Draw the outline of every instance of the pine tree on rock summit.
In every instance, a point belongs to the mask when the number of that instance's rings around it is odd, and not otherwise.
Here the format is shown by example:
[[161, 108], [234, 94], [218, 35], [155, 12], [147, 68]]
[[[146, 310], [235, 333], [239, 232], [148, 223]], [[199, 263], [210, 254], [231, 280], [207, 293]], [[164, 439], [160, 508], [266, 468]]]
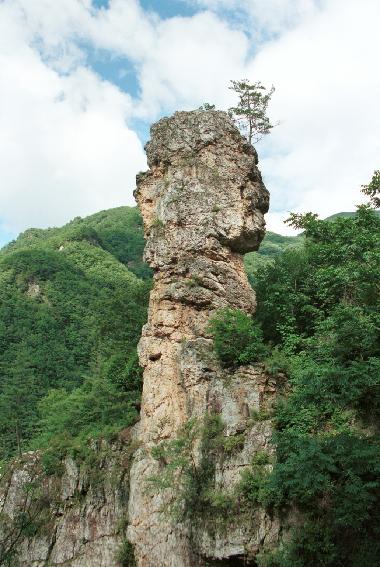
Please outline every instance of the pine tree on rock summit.
[[230, 116], [238, 126], [247, 138], [250, 144], [258, 142], [264, 135], [268, 134], [275, 125], [271, 123], [267, 115], [266, 115], [269, 102], [275, 90], [274, 85], [267, 91], [266, 87], [261, 84], [261, 82], [250, 83], [247, 79], [237, 81], [233, 79], [229, 88], [238, 94], [239, 100], [237, 106], [229, 108], [228, 112]]

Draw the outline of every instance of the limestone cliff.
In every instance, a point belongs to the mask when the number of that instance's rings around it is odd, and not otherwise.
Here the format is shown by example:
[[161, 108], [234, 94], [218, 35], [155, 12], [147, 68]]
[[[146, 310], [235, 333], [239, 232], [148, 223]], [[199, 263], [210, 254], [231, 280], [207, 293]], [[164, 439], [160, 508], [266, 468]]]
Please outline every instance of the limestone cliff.
[[63, 565], [73, 567], [113, 567], [119, 564], [118, 557], [125, 541], [126, 515], [129, 486], [129, 464], [131, 456], [131, 445], [121, 440], [113, 443], [100, 442], [94, 443], [87, 450], [86, 459], [68, 457], [61, 462], [51, 463], [49, 469], [39, 453], [30, 452], [13, 461], [2, 475], [0, 486], [0, 565], [11, 567], [50, 567]]
[[[258, 508], [245, 515], [242, 511], [225, 510], [226, 521], [222, 527], [216, 520], [168, 513], [182, 489], [180, 470], [172, 488], [156, 482], [164, 473], [166, 463], [152, 455], [152, 449], [177, 438], [185, 424], [203, 422], [208, 415], [219, 416], [225, 440], [237, 439], [234, 452], [215, 455], [213, 466], [213, 483], [219, 494], [230, 494], [238, 484], [243, 470], [259, 450], [271, 450], [269, 441], [271, 433], [269, 420], [254, 421], [249, 416], [270, 401], [274, 388], [258, 368], [242, 368], [232, 373], [222, 369], [215, 358], [208, 328], [211, 315], [220, 308], [231, 307], [254, 313], [255, 299], [244, 271], [242, 254], [257, 249], [264, 234], [264, 214], [268, 208], [269, 197], [257, 166], [257, 155], [225, 113], [216, 111], [177, 112], [170, 118], [164, 118], [152, 127], [147, 149], [149, 171], [138, 175], [136, 197], [143, 216], [146, 239], [145, 259], [154, 270], [154, 287], [151, 293], [148, 322], [144, 328], [139, 346], [140, 362], [144, 369], [142, 408], [138, 434], [140, 445], [131, 468], [131, 494], [129, 504], [129, 538], [134, 546], [138, 565], [142, 567], [180, 567], [202, 565], [207, 561], [224, 558], [244, 561], [264, 546], [275, 542], [278, 535], [278, 524]], [[205, 455], [201, 439], [194, 439], [191, 455], [195, 473], [201, 467], [202, 459], [212, 456]]]

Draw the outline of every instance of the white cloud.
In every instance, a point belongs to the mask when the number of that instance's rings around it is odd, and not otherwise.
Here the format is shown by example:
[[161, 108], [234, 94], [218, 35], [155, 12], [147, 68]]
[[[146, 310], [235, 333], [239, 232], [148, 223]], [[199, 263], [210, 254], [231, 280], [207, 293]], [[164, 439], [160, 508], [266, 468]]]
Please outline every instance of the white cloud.
[[126, 56], [139, 63], [143, 62], [150, 54], [154, 53], [157, 33], [155, 28], [160, 22], [159, 18], [145, 12], [141, 8], [138, 0], [110, 0], [108, 9], [99, 10], [90, 17], [87, 21], [86, 27], [84, 31], [96, 46], [113, 51], [119, 54]]
[[322, 1], [325, 2], [328, 0], [183, 0], [189, 3], [222, 14], [229, 11], [229, 16], [233, 14], [240, 25], [248, 33], [257, 37], [266, 36], [269, 34], [278, 34], [289, 28], [298, 24], [304, 19], [312, 17], [318, 10]]
[[107, 51], [115, 56], [134, 63], [141, 90], [141, 97], [135, 108], [136, 115], [154, 120], [163, 110], [197, 106], [208, 98], [223, 106], [231, 98], [226, 86], [233, 76], [239, 77], [244, 68], [244, 63], [249, 51], [249, 41], [245, 34], [211, 12], [200, 12], [191, 17], [176, 17], [162, 20], [154, 13], [144, 11], [137, 0], [110, 0], [108, 9], [95, 10], [89, 0], [66, 0], [68, 9], [63, 18], [59, 4], [49, 4], [49, 0], [34, 0], [32, 5], [29, 0], [16, 0], [21, 3], [27, 18], [28, 27], [40, 38], [44, 56], [49, 58], [49, 65], [59, 66], [64, 55], [73, 53], [74, 64], [84, 53], [75, 51], [78, 42], [89, 42], [95, 48]]
[[283, 208], [302, 211], [311, 210], [317, 212], [323, 217], [342, 210], [351, 210], [362, 200], [359, 190], [361, 183], [367, 182], [375, 168], [379, 166], [380, 146], [380, 115], [378, 111], [380, 96], [380, 79], [377, 71], [380, 37], [376, 30], [380, 14], [380, 4], [375, 0], [363, 0], [360, 4], [354, 0], [334, 0], [314, 18], [264, 47], [250, 66], [249, 75], [276, 84], [277, 91], [273, 98], [272, 114], [283, 122], [263, 144], [266, 156], [262, 164], [268, 187], [271, 191], [273, 209]]
[[[48, 45], [48, 52], [52, 53], [49, 33], [58, 31], [52, 23], [52, 31], [48, 25], [49, 18], [43, 23], [49, 30], [40, 37], [34, 32], [38, 28], [37, 7], [48, 7], [46, 2], [35, 2], [35, 22], [31, 24], [27, 13], [27, 20], [17, 4], [8, 2], [0, 4], [0, 36], [3, 40], [0, 55], [0, 127], [1, 217], [8, 230], [18, 231], [30, 226], [43, 226], [62, 223], [77, 215], [85, 215], [104, 208], [134, 203], [132, 195], [136, 172], [145, 167], [145, 159], [141, 144], [136, 135], [126, 124], [126, 119], [131, 115], [132, 105], [130, 97], [83, 66], [77, 65], [69, 73], [61, 74], [45, 62], [46, 50], [41, 56], [32, 43], [38, 39]], [[69, 1], [68, 5], [75, 6], [79, 2]]]
[[243, 33], [232, 29], [226, 24], [210, 13], [200, 13], [191, 18], [175, 18], [161, 22], [156, 29], [157, 35], [154, 49], [146, 55], [139, 72], [142, 91], [142, 98], [138, 109], [146, 116], [151, 116], [162, 108], [193, 108], [204, 102], [216, 103], [220, 107], [225, 107], [231, 97], [227, 87], [230, 79], [235, 76], [240, 76], [243, 71], [245, 58], [248, 51], [248, 41]]
[[[273, 118], [282, 122], [258, 147], [265, 179], [272, 196], [272, 212], [268, 215], [269, 227], [284, 232], [279, 220], [290, 210], [315, 210], [324, 216], [343, 209], [350, 210], [359, 199], [359, 186], [370, 178], [372, 170], [379, 167], [380, 81], [376, 70], [380, 43], [377, 25], [380, 15], [380, 5], [377, 0], [264, 0], [183, 0], [195, 3], [202, 9], [192, 17], [175, 17], [163, 20], [157, 14], [144, 12], [137, 0], [110, 0], [108, 8], [95, 9], [90, 0], [64, 0], [64, 11], [61, 3], [48, 0], [5, 0], [0, 5], [1, 46], [0, 51], [0, 101], [5, 112], [0, 117], [1, 215], [18, 229], [33, 224], [59, 223], [71, 216], [130, 201], [136, 170], [143, 168], [144, 159], [139, 140], [125, 122], [135, 117], [149, 121], [176, 109], [193, 108], [204, 102], [216, 103], [221, 109], [231, 105], [233, 95], [227, 88], [230, 79], [246, 78], [277, 86], [271, 107]], [[88, 44], [135, 67], [140, 89], [140, 97], [135, 100], [85, 67]]]
[[87, 30], [87, 36], [97, 48], [107, 49], [134, 62], [141, 91], [141, 98], [135, 109], [137, 116], [150, 120], [155, 119], [163, 111], [172, 111], [179, 108], [193, 108], [206, 101], [211, 100], [221, 106], [225, 106], [231, 97], [226, 87], [230, 79], [241, 74], [249, 49], [248, 39], [243, 32], [232, 28], [229, 24], [210, 12], [197, 13], [192, 17], [178, 17], [162, 20], [155, 14], [144, 12], [136, 0], [110, 0], [109, 9], [97, 12], [89, 19], [83, 29]]

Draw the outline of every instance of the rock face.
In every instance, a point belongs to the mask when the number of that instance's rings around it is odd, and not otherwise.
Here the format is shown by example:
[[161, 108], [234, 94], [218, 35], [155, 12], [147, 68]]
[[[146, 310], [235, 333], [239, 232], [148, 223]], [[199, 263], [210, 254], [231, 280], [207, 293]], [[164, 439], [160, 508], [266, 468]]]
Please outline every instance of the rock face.
[[[143, 216], [146, 239], [145, 258], [155, 272], [148, 319], [139, 346], [140, 362], [144, 369], [144, 380], [141, 419], [135, 428], [132, 442], [128, 431], [114, 445], [98, 441], [79, 459], [44, 461], [38, 453], [29, 453], [14, 462], [0, 480], [0, 563], [14, 567], [43, 567], [63, 565], [73, 567], [110, 567], [134, 565], [133, 548], [138, 567], [194, 567], [206, 565], [250, 565], [258, 551], [275, 545], [279, 538], [279, 523], [251, 501], [248, 507], [240, 497], [241, 473], [252, 471], [252, 459], [273, 452], [270, 442], [271, 426], [268, 411], [279, 385], [258, 366], [241, 367], [232, 371], [222, 368], [215, 356], [209, 329], [210, 316], [221, 308], [238, 308], [250, 314], [255, 310], [255, 299], [244, 272], [242, 253], [257, 249], [264, 234], [263, 215], [268, 209], [268, 195], [258, 170], [256, 151], [244, 139], [225, 113], [214, 111], [179, 112], [151, 127], [152, 139], [147, 145], [149, 171], [139, 175], [136, 196]], [[166, 474], [173, 464], [173, 454], [178, 464], [171, 477]], [[33, 286], [27, 291], [31, 296], [39, 293]]]
[[129, 486], [129, 464], [131, 453], [130, 447], [120, 442], [110, 445], [104, 442], [89, 449], [90, 461], [86, 463], [67, 458], [62, 462], [60, 474], [46, 474], [38, 453], [27, 453], [12, 463], [6, 473], [2, 475], [0, 486], [0, 565], [16, 567], [50, 567], [63, 565], [73, 567], [112, 567], [119, 565], [118, 554], [125, 540], [126, 515]]
[[[128, 538], [134, 546], [138, 567], [182, 567], [202, 565], [211, 560], [244, 561], [266, 545], [274, 543], [278, 536], [278, 524], [258, 508], [246, 516], [238, 513], [229, 519], [227, 529], [211, 523], [174, 518], [167, 510], [178, 497], [178, 487], [151, 486], [152, 480], [160, 477], [164, 465], [152, 456], [151, 449], [176, 438], [185, 424], [204, 421], [205, 416], [218, 414], [223, 425], [223, 435], [227, 440], [238, 437], [237, 449], [214, 464], [214, 484], [220, 493], [230, 493], [239, 482], [242, 469], [247, 468], [257, 451], [271, 450], [269, 441], [271, 433], [270, 420], [253, 421], [252, 412], [262, 410], [273, 396], [275, 385], [257, 368], [242, 368], [232, 373], [222, 369], [215, 358], [208, 328], [211, 315], [220, 308], [238, 308], [250, 314], [255, 310], [255, 299], [244, 271], [242, 254], [257, 249], [264, 235], [264, 214], [268, 208], [269, 197], [258, 169], [256, 151], [242, 136], [226, 114], [218, 111], [176, 112], [173, 117], [161, 120], [151, 128], [151, 141], [146, 145], [149, 171], [138, 175], [136, 197], [143, 216], [146, 240], [145, 259], [154, 270], [154, 287], [150, 297], [149, 316], [139, 344], [140, 363], [144, 369], [144, 380], [141, 419], [138, 432], [139, 446], [131, 470]], [[199, 440], [192, 457], [197, 468], [204, 456]]]

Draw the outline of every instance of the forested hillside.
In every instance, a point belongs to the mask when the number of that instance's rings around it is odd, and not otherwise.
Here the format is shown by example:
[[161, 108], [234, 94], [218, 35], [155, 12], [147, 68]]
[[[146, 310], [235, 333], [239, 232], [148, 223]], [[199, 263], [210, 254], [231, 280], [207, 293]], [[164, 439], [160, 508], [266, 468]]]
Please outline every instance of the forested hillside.
[[44, 446], [54, 437], [64, 447], [86, 436], [124, 428], [136, 419], [141, 386], [141, 376], [136, 357], [136, 345], [145, 319], [150, 281], [150, 269], [141, 261], [144, 243], [141, 217], [136, 208], [122, 207], [93, 215], [84, 219], [77, 218], [62, 228], [27, 230], [0, 252], [0, 460], [32, 447]]

